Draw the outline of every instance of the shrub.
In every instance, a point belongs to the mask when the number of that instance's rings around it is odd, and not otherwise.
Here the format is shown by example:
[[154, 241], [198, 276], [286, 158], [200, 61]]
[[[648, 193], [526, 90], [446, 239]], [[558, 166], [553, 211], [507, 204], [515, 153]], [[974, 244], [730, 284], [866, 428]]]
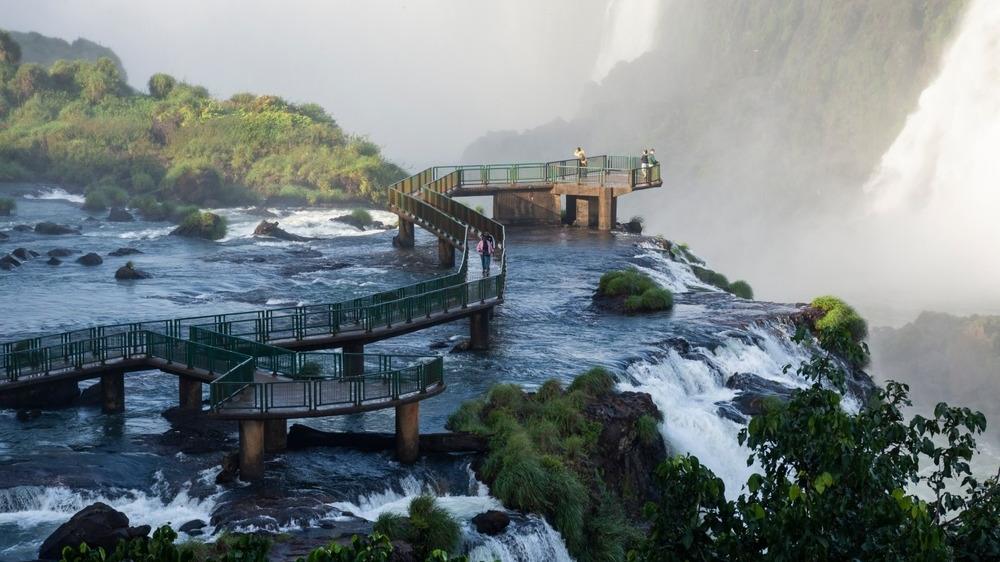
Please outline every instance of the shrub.
[[646, 310], [651, 311], [664, 310], [672, 307], [673, 301], [672, 293], [662, 288], [654, 288], [645, 290], [640, 297], [641, 301], [641, 306], [640, 310]]
[[408, 508], [408, 517], [387, 512], [380, 514], [373, 528], [374, 532], [385, 536], [392, 540], [403, 540], [413, 545], [417, 560], [427, 560], [436, 549], [449, 553], [457, 547], [460, 536], [460, 529], [458, 524], [450, 514], [438, 504], [436, 497], [428, 495], [421, 495], [412, 499]]
[[6, 197], [0, 197], [0, 216], [5, 216], [9, 215], [14, 211], [16, 207], [16, 203], [14, 199]]
[[170, 168], [163, 180], [165, 192], [175, 199], [185, 203], [203, 203], [214, 197], [218, 197], [223, 185], [221, 174], [214, 168], [206, 164], [183, 162]]
[[88, 186], [85, 192], [85, 201], [82, 208], [88, 211], [102, 211], [109, 207], [122, 206], [128, 201], [128, 195], [126, 191], [114, 183], [106, 180]]
[[583, 392], [586, 396], [597, 398], [611, 393], [614, 389], [615, 382], [611, 374], [605, 369], [601, 367], [594, 367], [576, 377], [568, 387], [568, 391], [572, 392], [577, 391]]
[[745, 281], [739, 280], [730, 283], [727, 291], [740, 298], [751, 300], [755, 297], [751, 286]]
[[713, 270], [695, 265], [691, 268], [696, 277], [704, 283], [714, 286], [723, 290], [728, 290], [729, 286], [729, 282], [726, 276]]
[[659, 437], [658, 421], [652, 416], [648, 414], [644, 414], [636, 420], [636, 431], [640, 442], [647, 446], [654, 444]]
[[151, 96], [158, 99], [163, 99], [169, 96], [170, 93], [176, 85], [176, 81], [172, 76], [162, 73], [158, 73], [151, 76], [148, 82], [148, 88]]
[[634, 268], [623, 269], [604, 273], [599, 281], [598, 294], [610, 297], [625, 297], [623, 305], [626, 312], [656, 311], [669, 309], [673, 303], [672, 293], [660, 287], [647, 275]]
[[831, 296], [822, 296], [813, 300], [811, 306], [820, 310], [825, 313], [820, 319], [816, 321], [815, 328], [821, 333], [831, 334], [835, 332], [841, 332], [849, 334], [853, 341], [859, 342], [867, 336], [868, 331], [866, 322], [853, 308], [837, 297]]
[[218, 240], [225, 237], [227, 229], [227, 222], [225, 218], [209, 212], [200, 212], [196, 211], [189, 214], [181, 223], [174, 233], [182, 236], [202, 238], [210, 240]]
[[350, 214], [351, 218], [355, 221], [365, 226], [372, 224], [373, 219], [370, 213], [364, 209], [358, 208], [352, 210]]

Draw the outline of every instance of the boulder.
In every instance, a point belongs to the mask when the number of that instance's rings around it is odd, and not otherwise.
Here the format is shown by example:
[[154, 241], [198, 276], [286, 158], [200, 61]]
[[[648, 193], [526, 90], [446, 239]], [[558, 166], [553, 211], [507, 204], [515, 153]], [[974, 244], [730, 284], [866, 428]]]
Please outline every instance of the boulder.
[[79, 251], [73, 250], [65, 248], [56, 248], [47, 252], [47, 255], [51, 257], [67, 257]]
[[277, 218], [279, 215], [263, 207], [257, 207], [247, 210], [246, 212], [248, 215], [261, 217], [264, 218]]
[[329, 219], [330, 221], [344, 223], [364, 231], [368, 227], [374, 227], [374, 221], [370, 222], [361, 219], [351, 214], [340, 216]]
[[777, 382], [771, 381], [751, 373], [736, 373], [725, 382], [726, 387], [739, 391], [731, 403], [738, 411], [747, 416], [757, 415], [763, 412], [766, 402], [773, 399], [786, 400], [791, 396], [793, 390]]
[[103, 263], [103, 258], [95, 253], [91, 252], [77, 259], [76, 262], [86, 266], [94, 266], [99, 265]]
[[110, 256], [120, 257], [137, 254], [142, 254], [142, 252], [137, 249], [129, 247], [123, 247], [118, 249], [107, 254]]
[[170, 232], [170, 235], [187, 237], [192, 238], [200, 238], [208, 240], [216, 240], [224, 237], [226, 229], [226, 222], [224, 218], [211, 212], [198, 212], [196, 216], [194, 213], [184, 220], [181, 225]]
[[107, 551], [113, 551], [119, 541], [148, 536], [151, 529], [148, 525], [130, 528], [128, 517], [124, 514], [101, 502], [97, 502], [79, 511], [68, 521], [57, 528], [41, 545], [38, 555], [40, 560], [60, 560], [62, 551], [67, 546], [77, 549], [83, 542], [94, 548], [102, 547]]
[[510, 522], [510, 518], [506, 513], [496, 510], [489, 510], [473, 517], [472, 522], [479, 533], [493, 536], [504, 532]]
[[110, 209], [107, 219], [110, 222], [131, 222], [135, 220], [132, 214], [123, 208], [121, 207], [114, 207]]
[[[80, 393], [77, 382], [64, 380], [45, 383], [3, 393], [0, 397], [0, 408], [23, 409], [42, 409], [63, 408], [71, 406]], [[26, 355], [24, 360], [30, 362], [30, 352], [20, 352]]]
[[420, 561], [414, 548], [410, 543], [402, 540], [393, 540], [391, 543], [393, 548], [389, 560], [391, 562], [420, 562]]
[[29, 225], [17, 225], [13, 227], [12, 226], [12, 230], [16, 232], [32, 232], [33, 228]]
[[59, 259], [55, 257], [50, 257], [48, 261], [46, 263], [49, 265], [56, 266], [61, 265], [62, 261]]
[[257, 226], [252, 234], [255, 236], [265, 236], [292, 241], [305, 241], [313, 239], [311, 238], [290, 233], [278, 227], [278, 221], [270, 222], [263, 220]]
[[22, 409], [17, 411], [16, 415], [16, 419], [22, 422], [26, 422], [40, 417], [41, 413], [40, 409]]
[[84, 389], [80, 394], [74, 404], [77, 406], [87, 406], [100, 407], [103, 403], [103, 396], [101, 383], [100, 381]]
[[115, 279], [120, 281], [123, 280], [135, 280], [152, 278], [150, 274], [144, 271], [136, 269], [128, 264], [119, 268], [118, 269], [115, 274]]
[[2, 232], [0, 232], [0, 241], [7, 240], [9, 237], [6, 233]]
[[221, 469], [219, 473], [216, 477], [215, 484], [221, 484], [230, 483], [236, 480], [239, 469], [239, 453], [237, 452], [224, 453], [221, 462]]
[[33, 257], [37, 256], [38, 253], [30, 252], [25, 248], [21, 247], [16, 249], [10, 254], [19, 260], [23, 262]]
[[35, 225], [34, 230], [35, 233], [49, 235], [79, 235], [81, 234], [80, 230], [66, 225], [61, 225], [46, 221]]
[[202, 529], [207, 526], [206, 522], [200, 519], [196, 519], [187, 522], [180, 526], [178, 530], [191, 535], [199, 535], [203, 533]]
[[91, 223], [100, 222], [100, 220], [92, 216], [89, 216], [84, 219], [84, 223], [85, 222]]
[[0, 257], [0, 269], [5, 270], [10, 270], [20, 266], [22, 263], [12, 256], [8, 255], [6, 256]]

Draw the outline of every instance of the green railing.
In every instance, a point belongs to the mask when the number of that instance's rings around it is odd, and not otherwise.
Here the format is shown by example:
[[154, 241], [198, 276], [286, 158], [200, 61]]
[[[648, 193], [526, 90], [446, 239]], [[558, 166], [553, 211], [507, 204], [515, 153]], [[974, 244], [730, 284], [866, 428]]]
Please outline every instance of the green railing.
[[[641, 169], [637, 156], [592, 156], [584, 169], [575, 160], [489, 165], [431, 167], [388, 187], [390, 209], [452, 243], [463, 252], [459, 268], [453, 274], [341, 302], [152, 321], [106, 325], [29, 338], [0, 344], [0, 367], [7, 382], [135, 358], [155, 358], [222, 375], [213, 383], [212, 396], [220, 401], [229, 399], [245, 387], [254, 387], [254, 374], [260, 371], [299, 378], [299, 355], [271, 344], [355, 332], [362, 334], [397, 326], [469, 306], [503, 298], [507, 271], [507, 249], [504, 226], [447, 196], [460, 187], [546, 183], [574, 183], [603, 186], [634, 186], [660, 182], [660, 166]], [[497, 273], [487, 278], [468, 280], [469, 258], [480, 233], [491, 234], [497, 242]], [[267, 391], [261, 391], [260, 403], [267, 407]]]
[[[212, 411], [235, 414], [281, 412], [295, 411], [299, 413], [335, 407], [350, 408], [372, 403], [394, 401], [414, 395], [426, 393], [430, 388], [443, 384], [443, 358], [439, 356], [423, 356], [323, 353], [298, 353], [299, 370], [303, 375], [295, 379], [245, 381], [236, 376], [226, 375], [211, 384]], [[361, 372], [354, 374], [345, 372], [345, 361], [361, 366]]]

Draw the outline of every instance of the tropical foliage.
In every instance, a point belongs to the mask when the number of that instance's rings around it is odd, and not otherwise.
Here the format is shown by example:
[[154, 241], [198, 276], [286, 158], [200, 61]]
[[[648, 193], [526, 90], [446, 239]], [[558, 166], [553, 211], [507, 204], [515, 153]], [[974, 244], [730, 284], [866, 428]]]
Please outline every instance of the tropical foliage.
[[650, 312], [664, 310], [671, 308], [673, 303], [673, 296], [669, 291], [659, 286], [646, 274], [641, 272], [634, 268], [611, 271], [603, 274], [599, 282], [598, 294], [608, 297], [624, 297], [624, 309], [629, 312]]
[[34, 63], [20, 63], [20, 50], [10, 36], [0, 31], [0, 179], [42, 179], [77, 186], [86, 190], [88, 208], [97, 209], [142, 198], [207, 206], [252, 202], [293, 193], [306, 203], [359, 197], [379, 202], [384, 199], [383, 187], [403, 176], [403, 171], [383, 158], [378, 147], [366, 139], [348, 134], [317, 104], [292, 104], [277, 96], [238, 94], [227, 100], [213, 99], [205, 88], [181, 82], [165, 74], [156, 74], [149, 80], [149, 95], [134, 91], [126, 83], [119, 67], [110, 59], [57, 61], [47, 68]]

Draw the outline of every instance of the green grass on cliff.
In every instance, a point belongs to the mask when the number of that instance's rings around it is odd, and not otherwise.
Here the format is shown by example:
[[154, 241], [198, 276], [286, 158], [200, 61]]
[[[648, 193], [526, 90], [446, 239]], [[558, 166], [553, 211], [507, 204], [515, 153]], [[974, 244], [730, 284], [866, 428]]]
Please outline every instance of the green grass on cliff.
[[440, 550], [449, 553], [454, 552], [458, 545], [461, 534], [459, 525], [451, 515], [437, 503], [436, 496], [422, 495], [411, 500], [408, 509], [408, 516], [385, 512], [379, 516], [373, 528], [374, 532], [383, 534], [391, 540], [402, 540], [412, 544], [417, 560], [429, 560], [433, 551]]
[[490, 438], [490, 450], [481, 468], [481, 474], [490, 484], [492, 493], [510, 508], [541, 514], [561, 533], [571, 554], [580, 561], [625, 560], [626, 544], [635, 535], [631, 524], [627, 522], [620, 505], [609, 497], [600, 475], [590, 461], [603, 427], [583, 416], [583, 409], [590, 402], [600, 400], [614, 390], [614, 381], [607, 371], [597, 368], [580, 375], [566, 390], [558, 380], [549, 380], [535, 393], [529, 394], [514, 384], [496, 384], [485, 398], [465, 402], [448, 420], [447, 426], [449, 430], [470, 432]]
[[211, 97], [205, 88], [178, 81], [166, 75], [155, 75], [150, 81], [150, 95], [129, 88], [119, 67], [111, 59], [57, 61], [48, 66], [22, 62], [9, 36], [0, 31], [0, 179], [55, 181], [85, 190], [88, 208], [96, 210], [145, 198], [207, 207], [251, 203], [269, 199], [317, 204], [348, 199], [366, 199], [379, 202], [385, 199], [384, 187], [405, 175], [401, 169], [387, 161], [374, 143], [343, 131], [331, 116], [316, 104], [296, 104], [272, 95], [237, 94], [226, 100]]
[[598, 293], [608, 297], [625, 297], [624, 307], [627, 312], [650, 312], [664, 310], [671, 308], [673, 303], [673, 296], [669, 291], [660, 287], [646, 274], [641, 272], [634, 268], [611, 271], [603, 274], [599, 282]]

